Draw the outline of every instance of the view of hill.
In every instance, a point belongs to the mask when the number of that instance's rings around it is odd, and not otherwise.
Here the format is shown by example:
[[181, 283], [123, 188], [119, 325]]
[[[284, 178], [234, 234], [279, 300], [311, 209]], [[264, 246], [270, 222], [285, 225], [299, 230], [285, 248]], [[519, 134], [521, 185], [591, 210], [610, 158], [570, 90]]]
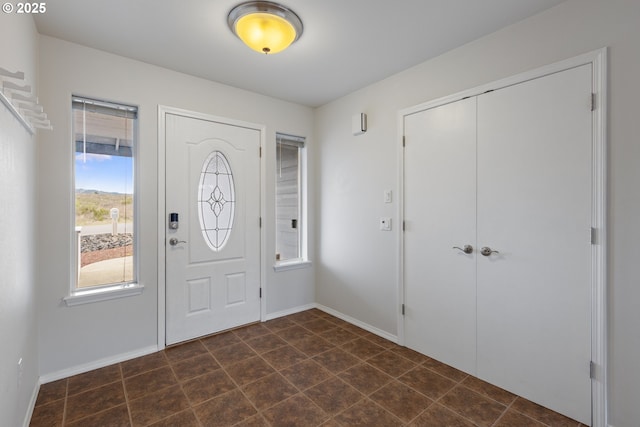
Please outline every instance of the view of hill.
[[81, 226], [107, 224], [111, 223], [110, 210], [113, 208], [119, 208], [119, 223], [128, 222], [133, 222], [133, 213], [132, 194], [109, 193], [95, 190], [76, 189], [76, 225]]
[[85, 189], [79, 188], [81, 189], [76, 189], [76, 194], [98, 194], [117, 195], [123, 195], [122, 193], [112, 192], [107, 192], [98, 190], [90, 189]]

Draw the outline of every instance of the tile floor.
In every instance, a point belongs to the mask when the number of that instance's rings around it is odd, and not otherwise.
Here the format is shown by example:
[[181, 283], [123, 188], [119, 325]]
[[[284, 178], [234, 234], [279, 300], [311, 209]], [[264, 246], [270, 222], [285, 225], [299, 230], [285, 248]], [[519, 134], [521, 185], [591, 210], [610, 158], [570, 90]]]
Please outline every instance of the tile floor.
[[41, 386], [30, 426], [363, 426], [504, 427], [565, 426], [580, 427], [578, 423], [418, 353], [390, 342], [321, 311], [313, 309], [278, 319], [203, 338], [156, 353]]

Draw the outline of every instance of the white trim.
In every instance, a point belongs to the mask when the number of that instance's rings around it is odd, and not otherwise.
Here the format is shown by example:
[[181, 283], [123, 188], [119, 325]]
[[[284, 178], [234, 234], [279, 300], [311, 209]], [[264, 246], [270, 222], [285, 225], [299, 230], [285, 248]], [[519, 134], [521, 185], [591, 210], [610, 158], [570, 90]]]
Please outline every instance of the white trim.
[[70, 295], [62, 298], [65, 303], [68, 307], [85, 304], [121, 298], [139, 295], [144, 291], [144, 285], [134, 283], [132, 284], [119, 285], [83, 290], [77, 290]]
[[158, 204], [157, 208], [158, 216], [157, 228], [158, 274], [158, 309], [157, 316], [158, 326], [157, 344], [159, 349], [164, 349], [166, 345], [166, 273], [165, 235], [167, 220], [165, 216], [166, 177], [165, 173], [166, 163], [166, 125], [165, 114], [172, 109], [158, 105], [158, 149], [157, 153], [158, 161]]
[[593, 53], [592, 65], [593, 69], [593, 84], [592, 91], [596, 96], [595, 108], [593, 112], [593, 153], [592, 160], [593, 173], [592, 194], [593, 200], [592, 225], [597, 231], [596, 245], [592, 245], [592, 348], [592, 360], [596, 366], [596, 377], [592, 382], [592, 426], [597, 427], [607, 426], [608, 414], [608, 399], [607, 390], [608, 384], [607, 339], [607, 238], [607, 157], [607, 125], [606, 121], [607, 113], [607, 50], [604, 48]]
[[23, 423], [23, 427], [29, 427], [37, 399], [39, 393], [40, 387], [40, 382], [36, 381], [27, 409]]
[[398, 117], [401, 118], [408, 115], [460, 100], [463, 98], [477, 96], [489, 91], [496, 90], [511, 86], [542, 77], [582, 65], [596, 63], [601, 54], [606, 56], [606, 47], [598, 50], [580, 55], [566, 60], [551, 64], [486, 84], [473, 88], [462, 91], [403, 109], [398, 112]]
[[399, 141], [397, 148], [398, 178], [397, 201], [397, 217], [399, 221], [397, 241], [398, 248], [397, 259], [397, 299], [396, 303], [398, 344], [403, 346], [405, 345], [404, 322], [404, 315], [402, 312], [402, 306], [405, 300], [404, 283], [404, 229], [405, 225], [404, 218], [404, 156], [404, 115], [401, 111], [398, 115], [397, 126], [397, 141]]
[[260, 192], [259, 196], [260, 202], [260, 265], [260, 287], [261, 291], [260, 306], [260, 320], [264, 322], [267, 308], [268, 291], [267, 282], [267, 261], [266, 256], [267, 252], [266, 223], [267, 212], [266, 207], [266, 196], [267, 192], [266, 183], [266, 160], [267, 156], [266, 143], [266, 126], [259, 126], [260, 134]]
[[279, 272], [292, 270], [308, 268], [312, 266], [312, 262], [308, 260], [294, 260], [290, 261], [285, 261], [279, 262], [273, 265], [273, 269], [275, 272]]
[[316, 304], [314, 303], [304, 305], [268, 314], [265, 315], [264, 321], [267, 321], [286, 316], [293, 314], [311, 309], [316, 308]]
[[335, 310], [320, 304], [316, 303], [315, 306], [318, 309], [334, 316], [338, 318], [361, 328], [390, 341], [394, 343], [398, 344], [398, 337], [394, 335], [351, 317]]
[[[399, 217], [401, 222], [404, 218], [404, 152], [403, 147], [404, 117], [431, 108], [454, 102], [463, 98], [479, 95], [489, 90], [495, 90], [583, 65], [591, 64], [593, 68], [592, 89], [596, 96], [596, 107], [593, 112], [592, 209], [592, 225], [597, 231], [597, 242], [592, 247], [592, 339], [591, 357], [596, 366], [596, 378], [592, 380], [592, 427], [603, 427], [607, 426], [607, 313], [606, 309], [607, 293], [607, 221], [606, 217], [607, 199], [607, 167], [607, 126], [606, 122], [607, 112], [607, 49], [603, 48], [562, 61], [454, 94], [400, 110], [398, 114], [398, 156], [400, 164], [399, 169]], [[404, 301], [404, 235], [400, 229], [398, 253], [399, 259], [398, 288], [399, 308]], [[404, 318], [399, 310], [398, 321], [398, 343], [404, 346]]]
[[[166, 193], [166, 114], [172, 114], [185, 117], [221, 123], [260, 131], [260, 148], [265, 147], [266, 131], [266, 126], [248, 122], [162, 105], [158, 105], [158, 204], [157, 208], [158, 214], [157, 244], [158, 254], [158, 333], [157, 338], [159, 350], [165, 349], [166, 345], [166, 275], [165, 236], [167, 219], [165, 217]], [[266, 267], [267, 263], [265, 258], [266, 248], [265, 227], [261, 227], [260, 232], [260, 286], [262, 290], [262, 296], [260, 306], [260, 318], [263, 322], [266, 310], [267, 290], [264, 286], [266, 282]], [[264, 195], [266, 191], [265, 186], [265, 169], [264, 164], [266, 155], [262, 155], [260, 159], [260, 216], [265, 219], [266, 209]]]
[[149, 346], [140, 349], [100, 359], [84, 364], [74, 366], [40, 376], [39, 384], [44, 384], [48, 383], [101, 368], [150, 354], [160, 351], [160, 349], [156, 346]]

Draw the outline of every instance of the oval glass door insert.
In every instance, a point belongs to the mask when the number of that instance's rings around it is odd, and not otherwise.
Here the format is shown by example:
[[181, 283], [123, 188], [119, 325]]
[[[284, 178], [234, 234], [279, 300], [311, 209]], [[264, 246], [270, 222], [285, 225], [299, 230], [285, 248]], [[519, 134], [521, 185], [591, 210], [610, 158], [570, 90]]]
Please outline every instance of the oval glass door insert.
[[234, 223], [235, 197], [234, 181], [229, 162], [221, 151], [213, 151], [204, 162], [199, 183], [198, 209], [201, 231], [205, 241], [210, 248], [216, 252], [220, 251], [228, 240]]

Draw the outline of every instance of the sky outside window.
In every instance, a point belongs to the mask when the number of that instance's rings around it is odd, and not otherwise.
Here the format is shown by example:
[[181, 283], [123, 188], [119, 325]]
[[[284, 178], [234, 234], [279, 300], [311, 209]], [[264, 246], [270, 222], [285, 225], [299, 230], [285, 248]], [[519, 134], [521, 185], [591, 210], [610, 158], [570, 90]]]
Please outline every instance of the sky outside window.
[[76, 189], [90, 190], [126, 194], [133, 194], [133, 162], [131, 157], [116, 156], [88, 153], [86, 155], [77, 151], [75, 159]]

